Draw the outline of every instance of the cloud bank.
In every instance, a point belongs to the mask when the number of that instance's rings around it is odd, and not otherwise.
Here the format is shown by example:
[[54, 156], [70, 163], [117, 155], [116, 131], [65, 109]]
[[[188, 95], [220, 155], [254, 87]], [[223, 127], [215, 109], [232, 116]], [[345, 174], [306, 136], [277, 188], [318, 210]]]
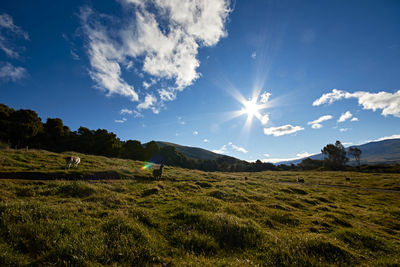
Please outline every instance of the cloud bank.
[[313, 102], [313, 106], [318, 106], [326, 103], [330, 104], [336, 101], [343, 99], [356, 98], [361, 106], [366, 110], [371, 110], [376, 111], [377, 109], [382, 110], [381, 114], [384, 116], [390, 115], [400, 117], [400, 90], [394, 93], [390, 93], [382, 91], [377, 93], [371, 93], [363, 91], [359, 91], [352, 93], [346, 91], [334, 89], [333, 88], [332, 92], [324, 94], [319, 98]]
[[[98, 88], [105, 91], [109, 95], [117, 94], [127, 97], [134, 101], [139, 101], [137, 109], [152, 109], [153, 113], [157, 113], [165, 101], [173, 101], [176, 97], [176, 93], [191, 85], [201, 75], [196, 71], [200, 64], [197, 58], [199, 48], [216, 45], [222, 37], [226, 36], [225, 27], [225, 21], [230, 11], [228, 0], [206, 0], [202, 1], [192, 0], [183, 1], [165, 0], [119, 0], [124, 10], [123, 15], [119, 18], [97, 13], [90, 7], [81, 8], [80, 18], [83, 31], [86, 38], [86, 46], [91, 68], [89, 73]], [[124, 78], [124, 74], [133, 68], [136, 78], [141, 81], [136, 86]], [[112, 22], [107, 24], [103, 21]]]

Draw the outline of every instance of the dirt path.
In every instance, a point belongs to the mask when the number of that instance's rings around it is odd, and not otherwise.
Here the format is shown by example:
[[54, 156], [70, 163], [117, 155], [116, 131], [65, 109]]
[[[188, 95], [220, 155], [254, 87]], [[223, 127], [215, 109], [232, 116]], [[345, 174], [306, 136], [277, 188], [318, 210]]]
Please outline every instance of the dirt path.
[[396, 190], [389, 189], [375, 188], [367, 188], [350, 186], [342, 185], [321, 184], [311, 183], [302, 183], [287, 181], [278, 181], [278, 183], [287, 184], [293, 184], [311, 186], [322, 187], [337, 188], [354, 190], [369, 191], [376, 192], [395, 193], [400, 194], [400, 191]]

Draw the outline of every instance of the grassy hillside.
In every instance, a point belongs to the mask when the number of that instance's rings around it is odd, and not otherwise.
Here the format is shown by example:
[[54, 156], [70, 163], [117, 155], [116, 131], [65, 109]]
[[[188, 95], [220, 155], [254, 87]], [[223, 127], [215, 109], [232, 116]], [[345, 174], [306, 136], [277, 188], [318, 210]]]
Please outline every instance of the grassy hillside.
[[[163, 180], [155, 180], [150, 177], [151, 170], [141, 170], [142, 162], [82, 155], [82, 164], [75, 171], [65, 171], [63, 157], [71, 153], [59, 154], [42, 151], [29, 151], [1, 150], [0, 155], [1, 172], [11, 175], [16, 172], [51, 174], [58, 175], [70, 173], [81, 174], [102, 173], [105, 179], [108, 173], [118, 173], [122, 179], [77, 181], [55, 180], [22, 180], [0, 179], [0, 265], [71, 265], [76, 266], [165, 264], [175, 265], [250, 266], [260, 264], [270, 266], [306, 266], [351, 265], [392, 266], [400, 265], [400, 176], [395, 174], [372, 174], [329, 172], [210, 173], [166, 167]], [[294, 183], [296, 177], [304, 177], [306, 184]], [[346, 182], [345, 175], [352, 179]]]

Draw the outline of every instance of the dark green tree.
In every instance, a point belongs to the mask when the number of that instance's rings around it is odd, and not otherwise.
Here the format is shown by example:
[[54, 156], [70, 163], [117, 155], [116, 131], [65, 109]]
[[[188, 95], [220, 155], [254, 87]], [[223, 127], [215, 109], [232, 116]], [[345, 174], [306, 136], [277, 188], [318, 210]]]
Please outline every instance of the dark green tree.
[[44, 132], [41, 137], [41, 142], [44, 148], [45, 148], [52, 151], [60, 152], [65, 150], [65, 144], [66, 140], [65, 131], [64, 133], [65, 128], [61, 119], [57, 118], [48, 118], [45, 124], [44, 125]]
[[91, 149], [91, 153], [98, 155], [101, 155], [111, 157], [117, 157], [119, 154], [121, 147], [121, 143], [119, 138], [117, 138], [116, 134], [112, 132], [108, 132], [107, 130], [103, 129], [97, 129], [93, 134], [94, 141], [93, 146]]
[[346, 151], [344, 147], [341, 143], [340, 141], [336, 141], [335, 144], [329, 144], [324, 147], [321, 151], [325, 157], [324, 160], [324, 166], [326, 169], [335, 170], [340, 170], [344, 168], [346, 163], [347, 163], [348, 159], [346, 156]]
[[10, 134], [10, 138], [12, 142], [15, 147], [20, 147], [32, 144], [34, 146], [34, 137], [40, 133], [41, 133], [43, 129], [43, 125], [38, 115], [35, 111], [29, 110], [20, 109], [20, 110], [14, 112], [9, 116], [10, 122], [9, 128]]
[[183, 165], [184, 161], [183, 159], [184, 157], [181, 153], [177, 151], [175, 147], [171, 146], [165, 146], [160, 149], [160, 155], [163, 160], [163, 163], [168, 165], [181, 166]]
[[316, 160], [309, 158], [307, 158], [303, 160], [298, 165], [298, 167], [303, 170], [312, 170], [317, 169], [323, 166], [323, 161], [321, 160]]
[[144, 158], [145, 161], [155, 160], [157, 157], [157, 161], [160, 153], [160, 149], [158, 145], [155, 141], [151, 141], [145, 145]]
[[8, 143], [9, 141], [10, 143], [10, 127], [11, 123], [10, 118], [11, 114], [15, 112], [15, 110], [3, 104], [0, 104], [0, 140]]
[[142, 145], [139, 141], [133, 140], [128, 140], [122, 144], [120, 156], [123, 158], [131, 159], [136, 160], [144, 160], [144, 149]]
[[85, 153], [92, 153], [92, 149], [94, 146], [94, 140], [93, 135], [94, 137], [94, 132], [91, 130], [85, 127], [81, 126], [77, 131], [72, 141], [73, 147], [72, 145], [72, 150]]

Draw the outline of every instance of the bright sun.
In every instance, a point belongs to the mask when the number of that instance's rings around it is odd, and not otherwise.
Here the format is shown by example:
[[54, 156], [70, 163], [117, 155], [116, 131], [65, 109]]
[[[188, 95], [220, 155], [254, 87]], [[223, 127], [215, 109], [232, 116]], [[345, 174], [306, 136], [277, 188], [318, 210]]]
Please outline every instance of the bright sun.
[[259, 110], [263, 108], [255, 102], [257, 101], [253, 101], [255, 100], [253, 98], [252, 100], [244, 102], [243, 104], [244, 106], [244, 110], [243, 108], [244, 113], [248, 115], [248, 117], [258, 116], [257, 115], [259, 114]]
[[263, 111], [263, 110], [271, 106], [270, 105], [268, 99], [271, 93], [265, 92], [260, 95], [260, 90], [255, 90], [253, 93], [253, 98], [245, 99], [238, 91], [234, 91], [234, 96], [238, 101], [238, 102], [242, 104], [242, 109], [232, 112], [232, 118], [240, 116], [247, 115], [247, 118], [243, 129], [250, 129], [252, 122], [254, 117], [260, 121], [262, 125], [268, 124], [269, 119], [269, 115]]

